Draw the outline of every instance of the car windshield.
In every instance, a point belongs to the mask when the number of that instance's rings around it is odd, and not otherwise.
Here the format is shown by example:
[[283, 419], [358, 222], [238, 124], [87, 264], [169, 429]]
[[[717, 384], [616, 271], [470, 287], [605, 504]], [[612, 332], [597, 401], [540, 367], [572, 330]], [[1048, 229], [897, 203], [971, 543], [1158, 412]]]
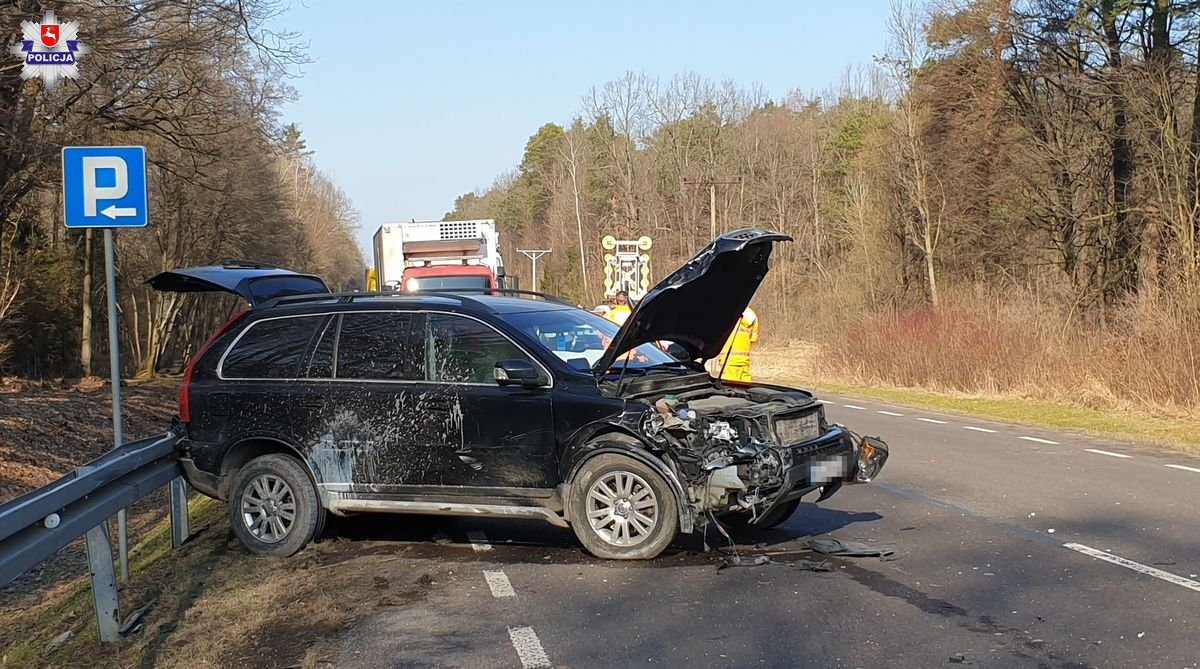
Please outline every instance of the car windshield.
[[404, 283], [405, 289], [410, 291], [425, 290], [485, 290], [490, 288], [490, 282], [488, 277], [483, 275], [459, 275], [457, 276], [437, 276], [413, 277], [406, 279]]
[[[504, 320], [533, 337], [552, 353], [578, 370], [588, 370], [598, 361], [620, 328], [617, 324], [590, 312], [578, 309], [554, 309], [504, 314]], [[654, 344], [645, 344], [636, 348], [628, 355], [619, 357], [613, 367], [621, 367], [627, 363], [629, 369], [643, 369], [657, 365], [677, 363], [675, 359]]]

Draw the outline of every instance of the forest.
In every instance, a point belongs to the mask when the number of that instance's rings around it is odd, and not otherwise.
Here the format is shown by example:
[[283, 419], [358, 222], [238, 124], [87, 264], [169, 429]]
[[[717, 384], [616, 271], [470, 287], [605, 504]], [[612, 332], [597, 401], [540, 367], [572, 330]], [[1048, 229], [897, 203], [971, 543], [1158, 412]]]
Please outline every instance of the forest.
[[80, 76], [48, 88], [40, 78], [21, 79], [22, 60], [9, 57], [0, 68], [0, 374], [40, 378], [76, 377], [109, 374], [102, 234], [66, 230], [62, 218], [60, 150], [65, 145], [141, 145], [147, 148], [151, 226], [115, 232], [120, 336], [124, 376], [175, 372], [237, 305], [231, 300], [155, 293], [143, 281], [163, 270], [240, 258], [318, 273], [337, 289], [361, 286], [364, 262], [354, 236], [359, 218], [348, 197], [317, 167], [299, 129], [281, 118], [281, 106], [296, 95], [288, 82], [309, 58], [297, 35], [272, 31], [270, 25], [287, 7], [276, 0], [193, 0], [165, 2], [86, 0], [82, 2], [6, 2], [0, 5], [0, 21], [11, 45], [20, 41], [20, 24], [53, 8], [62, 20], [78, 21], [88, 53], [80, 59]]
[[535, 129], [515, 169], [498, 177], [490, 188], [461, 195], [446, 217], [495, 217], [503, 232], [510, 266], [528, 274], [516, 247], [553, 248], [539, 264], [540, 286], [586, 304], [597, 303], [604, 287], [602, 236], [652, 237], [654, 273], [659, 279], [721, 232], [750, 225], [786, 232], [795, 242], [777, 247], [769, 276], [752, 304], [764, 318], [764, 341], [775, 347], [797, 340], [819, 344], [821, 373], [856, 382], [1059, 399], [1091, 406], [1192, 410], [1200, 407], [1197, 338], [1200, 327], [1200, 3], [1190, 0], [902, 0], [892, 5], [887, 38], [873, 63], [849, 69], [825, 90], [772, 98], [758, 87], [686, 73], [665, 79], [632, 72], [584, 92], [576, 118]]

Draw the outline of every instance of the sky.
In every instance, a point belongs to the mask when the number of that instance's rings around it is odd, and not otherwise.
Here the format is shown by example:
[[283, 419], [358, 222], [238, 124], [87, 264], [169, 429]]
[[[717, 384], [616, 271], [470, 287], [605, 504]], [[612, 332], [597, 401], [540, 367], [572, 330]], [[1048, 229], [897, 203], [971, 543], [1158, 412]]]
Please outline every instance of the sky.
[[368, 260], [373, 232], [384, 222], [441, 219], [460, 194], [489, 187], [496, 176], [517, 166], [529, 137], [545, 122], [569, 123], [580, 112], [583, 95], [630, 70], [666, 80], [679, 73], [694, 72], [715, 82], [730, 79], [745, 87], [757, 84], [774, 100], [784, 99], [790, 91], [815, 92], [838, 83], [848, 66], [868, 63], [885, 49], [888, 0], [793, 0], [590, 2], [523, 0], [340, 3], [329, 0], [305, 0], [277, 19], [273, 29], [299, 31], [313, 61], [301, 67], [292, 83], [301, 97], [284, 109], [284, 121], [298, 123], [319, 167], [347, 193], [361, 214], [360, 243]]

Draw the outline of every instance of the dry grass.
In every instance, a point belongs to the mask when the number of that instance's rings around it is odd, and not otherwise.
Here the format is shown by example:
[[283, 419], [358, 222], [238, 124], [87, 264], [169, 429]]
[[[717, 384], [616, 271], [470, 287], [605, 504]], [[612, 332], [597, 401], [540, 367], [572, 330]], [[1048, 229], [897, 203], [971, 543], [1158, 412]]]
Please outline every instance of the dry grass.
[[848, 321], [843, 313], [836, 317], [849, 324], [839, 328], [814, 327], [822, 341], [797, 341], [763, 350], [755, 361], [755, 375], [836, 391], [849, 392], [925, 406], [979, 413], [1009, 420], [1137, 438], [1195, 449], [1200, 443], [1200, 306], [1173, 304], [1140, 304], [1116, 315], [1105, 330], [1084, 327], [1075, 320], [1030, 300], [977, 295], [952, 297], [937, 311], [926, 308], [878, 313]]
[[[194, 537], [182, 550], [171, 550], [168, 526], [164, 523], [131, 551], [131, 580], [120, 592], [123, 615], [146, 606], [144, 629], [115, 644], [99, 644], [87, 579], [82, 576], [0, 611], [0, 667], [126, 668], [151, 667], [189, 669], [329, 667], [337, 660], [339, 633], [364, 608], [397, 605], [421, 597], [430, 577], [414, 572], [402, 582], [394, 576], [387, 592], [381, 593], [372, 578], [383, 560], [394, 560], [395, 550], [386, 555], [362, 554], [361, 547], [333, 541], [313, 545], [291, 559], [251, 558], [233, 538], [221, 503], [199, 497], [191, 502]], [[71, 640], [53, 650], [46, 649], [50, 641], [66, 630], [75, 633]]]

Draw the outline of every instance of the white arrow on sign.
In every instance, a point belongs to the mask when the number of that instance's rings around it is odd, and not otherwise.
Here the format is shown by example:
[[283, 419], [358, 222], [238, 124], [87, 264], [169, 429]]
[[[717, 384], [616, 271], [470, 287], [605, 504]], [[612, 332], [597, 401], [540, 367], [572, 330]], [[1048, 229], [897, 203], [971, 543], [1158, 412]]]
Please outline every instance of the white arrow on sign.
[[111, 205], [99, 212], [103, 215], [114, 220], [120, 217], [136, 216], [137, 212], [136, 208], [130, 207], [118, 207], [114, 205]]

